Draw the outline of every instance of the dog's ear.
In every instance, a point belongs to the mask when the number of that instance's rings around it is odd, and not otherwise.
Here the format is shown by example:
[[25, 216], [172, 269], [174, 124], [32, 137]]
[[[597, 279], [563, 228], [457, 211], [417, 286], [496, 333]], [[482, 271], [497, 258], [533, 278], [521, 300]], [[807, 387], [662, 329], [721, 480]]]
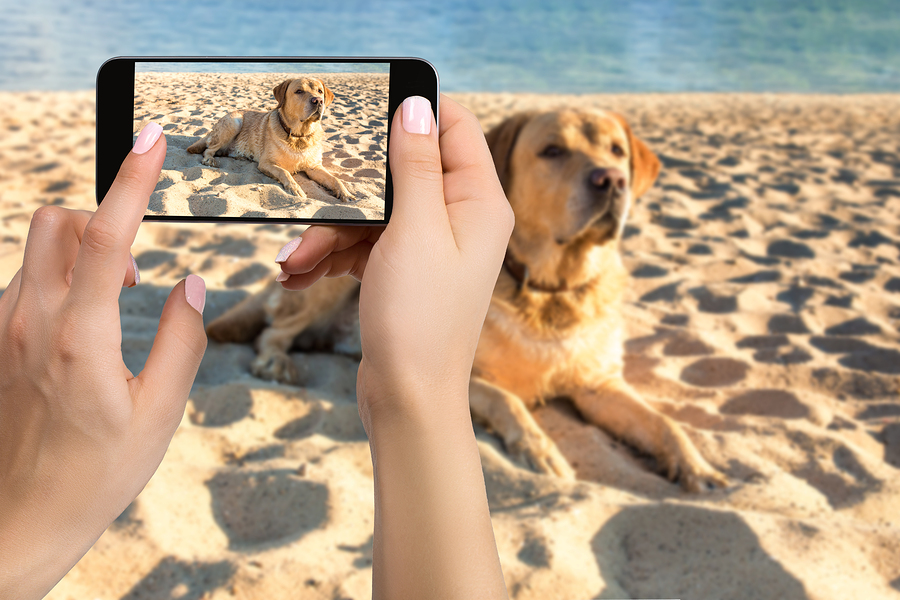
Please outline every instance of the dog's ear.
[[329, 106], [334, 100], [335, 96], [333, 92], [323, 83], [324, 94], [325, 98], [325, 107]]
[[293, 79], [289, 79], [284, 81], [277, 86], [273, 89], [273, 93], [278, 103], [276, 109], [280, 109], [284, 104], [287, 91]]
[[492, 155], [495, 166], [499, 179], [504, 190], [508, 192], [508, 186], [510, 175], [510, 163], [512, 152], [519, 134], [526, 123], [531, 120], [535, 113], [530, 112], [516, 114], [508, 118], [490, 130], [485, 136]]
[[658, 176], [660, 169], [660, 162], [656, 155], [639, 139], [633, 134], [631, 129], [624, 117], [616, 113], [612, 113], [622, 126], [627, 136], [630, 149], [630, 162], [632, 199], [642, 195], [652, 187]]

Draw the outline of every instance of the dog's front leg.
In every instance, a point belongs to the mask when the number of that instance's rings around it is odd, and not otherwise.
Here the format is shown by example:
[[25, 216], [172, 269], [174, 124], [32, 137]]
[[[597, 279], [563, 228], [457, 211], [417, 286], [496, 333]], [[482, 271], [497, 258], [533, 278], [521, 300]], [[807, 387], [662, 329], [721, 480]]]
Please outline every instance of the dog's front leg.
[[683, 488], [689, 491], [697, 492], [709, 487], [727, 486], [728, 479], [712, 467], [702, 456], [682, 428], [673, 420], [650, 407], [632, 387], [619, 377], [607, 381], [596, 389], [584, 389], [573, 395], [574, 403], [585, 419], [638, 449], [656, 457], [666, 472], [670, 480], [679, 480]]
[[291, 173], [285, 169], [273, 163], [261, 161], [258, 165], [259, 171], [271, 178], [280, 182], [288, 193], [305, 199], [306, 195], [294, 179]]
[[338, 178], [323, 168], [312, 168], [305, 171], [309, 178], [329, 190], [338, 199], [344, 201], [352, 199], [342, 180]]
[[566, 479], [575, 479], [575, 473], [556, 445], [539, 426], [522, 400], [517, 396], [480, 378], [473, 376], [470, 381], [469, 390], [470, 408], [475, 419], [487, 425], [502, 438], [509, 453], [517, 460], [524, 463], [537, 472], [553, 474]]

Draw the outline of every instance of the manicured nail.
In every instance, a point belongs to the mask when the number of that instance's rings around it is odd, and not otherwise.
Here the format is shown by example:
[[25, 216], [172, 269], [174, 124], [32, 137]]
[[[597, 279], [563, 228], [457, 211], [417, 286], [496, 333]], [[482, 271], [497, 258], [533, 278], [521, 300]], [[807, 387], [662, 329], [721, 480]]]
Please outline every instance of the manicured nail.
[[191, 273], [185, 280], [185, 296], [188, 303], [202, 315], [205, 306], [206, 298], [206, 289], [204, 280], [200, 277]]
[[133, 287], [140, 283], [140, 274], [138, 266], [135, 259], [133, 255], [131, 255], [131, 259], [134, 270], [134, 283], [129, 287]]
[[281, 271], [276, 277], [276, 282], [283, 282], [289, 279], [290, 277], [291, 276], [287, 273], [283, 271]]
[[279, 252], [275, 260], [276, 263], [281, 263], [285, 262], [290, 255], [298, 248], [302, 240], [302, 237], [297, 237], [286, 244]]
[[419, 96], [412, 96], [405, 99], [402, 104], [402, 116], [401, 118], [403, 127], [408, 133], [419, 134], [429, 134], [431, 129], [432, 115], [430, 101], [423, 97]]
[[145, 126], [139, 135], [133, 147], [132, 152], [136, 154], [143, 154], [152, 148], [161, 135], [163, 130], [161, 126], [154, 122], [151, 122]]

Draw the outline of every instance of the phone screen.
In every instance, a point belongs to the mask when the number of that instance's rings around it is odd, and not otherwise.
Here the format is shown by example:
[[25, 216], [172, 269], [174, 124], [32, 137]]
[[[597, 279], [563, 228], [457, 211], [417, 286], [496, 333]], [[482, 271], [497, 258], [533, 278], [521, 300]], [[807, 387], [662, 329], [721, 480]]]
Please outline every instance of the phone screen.
[[147, 216], [216, 218], [362, 220], [384, 222], [385, 210], [390, 63], [364, 62], [356, 63], [134, 62], [133, 138], [151, 121], [163, 126], [168, 148], [160, 179], [147, 210]]

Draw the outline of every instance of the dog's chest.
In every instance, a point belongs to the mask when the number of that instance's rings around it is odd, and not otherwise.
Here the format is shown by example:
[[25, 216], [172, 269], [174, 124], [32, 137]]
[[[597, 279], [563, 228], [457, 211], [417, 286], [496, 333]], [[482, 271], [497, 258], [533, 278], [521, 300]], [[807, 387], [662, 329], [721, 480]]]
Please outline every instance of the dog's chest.
[[527, 401], [572, 393], [574, 389], [594, 385], [611, 375], [622, 371], [623, 330], [617, 312], [611, 309], [608, 315], [579, 321], [563, 330], [554, 330], [543, 327], [536, 327], [510, 306], [494, 302], [489, 310], [476, 353], [475, 373], [517, 394]]
[[282, 156], [285, 162], [289, 162], [294, 166], [296, 170], [312, 165], [320, 164], [322, 160], [322, 152], [320, 144], [311, 143], [307, 140], [300, 142], [286, 142], [279, 140]]

